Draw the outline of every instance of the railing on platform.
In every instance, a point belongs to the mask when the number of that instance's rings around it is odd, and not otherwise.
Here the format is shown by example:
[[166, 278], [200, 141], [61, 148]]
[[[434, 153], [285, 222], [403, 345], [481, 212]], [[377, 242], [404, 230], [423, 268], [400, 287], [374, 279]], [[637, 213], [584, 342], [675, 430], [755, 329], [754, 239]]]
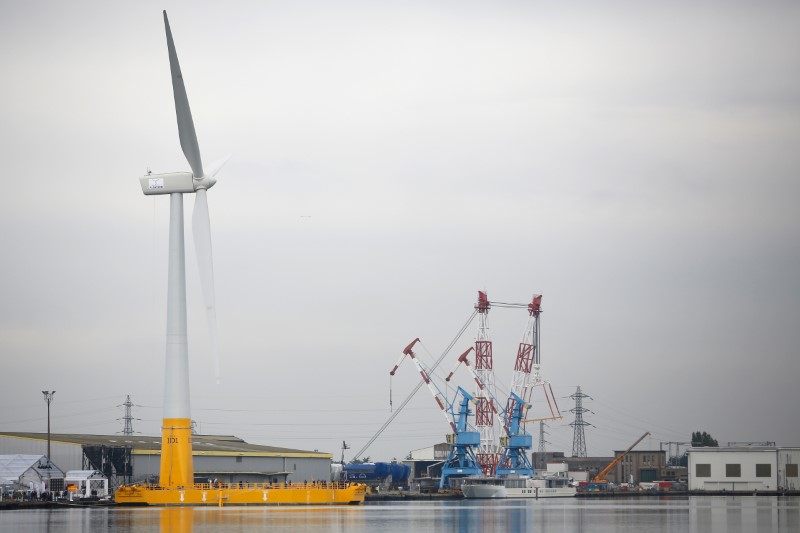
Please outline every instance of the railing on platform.
[[[243, 482], [235, 483], [219, 483], [197, 483], [188, 488], [199, 490], [276, 490], [274, 489], [291, 490], [322, 489], [342, 490], [358, 484], [335, 482], [311, 482], [289, 483], [247, 483]], [[152, 484], [138, 483], [128, 486], [133, 486], [149, 490], [176, 490]], [[182, 490], [185, 487], [175, 487]]]

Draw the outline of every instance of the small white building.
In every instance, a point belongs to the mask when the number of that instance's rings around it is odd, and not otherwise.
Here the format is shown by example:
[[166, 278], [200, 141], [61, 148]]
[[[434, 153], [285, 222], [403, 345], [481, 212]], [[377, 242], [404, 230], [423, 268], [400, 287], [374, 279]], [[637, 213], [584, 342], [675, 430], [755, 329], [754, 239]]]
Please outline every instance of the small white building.
[[103, 498], [109, 496], [109, 479], [97, 470], [74, 470], [66, 472], [65, 481], [65, 488], [70, 494], [70, 500], [74, 497], [79, 499], [92, 497]]
[[770, 491], [797, 490], [800, 486], [798, 475], [798, 462], [800, 462], [800, 448], [788, 448], [769, 446], [742, 446], [738, 447], [709, 447], [689, 448], [688, 455], [689, 491]]

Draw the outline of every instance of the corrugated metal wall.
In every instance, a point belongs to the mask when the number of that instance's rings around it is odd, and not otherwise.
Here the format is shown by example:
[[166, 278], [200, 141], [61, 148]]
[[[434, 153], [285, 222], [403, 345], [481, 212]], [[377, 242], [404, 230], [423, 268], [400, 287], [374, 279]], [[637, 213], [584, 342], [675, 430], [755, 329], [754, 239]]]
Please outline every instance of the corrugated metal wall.
[[[80, 470], [82, 466], [83, 451], [81, 445], [65, 444], [51, 441], [51, 462], [64, 472], [71, 470]], [[15, 437], [4, 436], [0, 435], [0, 454], [4, 455], [9, 454], [20, 454], [43, 455], [47, 455], [47, 444], [46, 440], [42, 441]]]
[[[196, 473], [233, 472], [239, 472], [243, 474], [226, 477], [221, 475], [207, 474], [224, 482], [264, 482], [272, 480], [258, 478], [251, 473], [257, 472], [289, 472], [288, 476], [276, 475], [277, 481], [282, 482], [287, 479], [291, 482], [316, 481], [320, 480], [329, 481], [331, 460], [326, 458], [285, 457], [222, 456], [210, 455], [194, 455], [194, 469]], [[140, 455], [136, 454], [132, 457], [134, 477], [134, 481], [144, 481], [151, 477], [159, 476], [160, 460], [160, 455]]]

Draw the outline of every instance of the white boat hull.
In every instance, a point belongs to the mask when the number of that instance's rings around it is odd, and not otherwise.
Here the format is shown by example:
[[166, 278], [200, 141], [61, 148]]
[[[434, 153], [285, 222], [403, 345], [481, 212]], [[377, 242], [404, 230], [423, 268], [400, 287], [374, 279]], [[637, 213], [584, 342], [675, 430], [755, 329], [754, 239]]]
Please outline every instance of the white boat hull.
[[461, 488], [463, 494], [466, 499], [532, 499], [562, 497], [574, 497], [578, 491], [573, 487], [544, 487], [536, 486], [536, 481], [529, 481], [523, 484], [518, 483], [505, 483], [501, 480], [483, 480], [466, 481], [462, 483]]
[[502, 499], [507, 498], [507, 489], [502, 485], [487, 485], [483, 484], [479, 485], [466, 485], [462, 484], [461, 490], [465, 498], [470, 499]]

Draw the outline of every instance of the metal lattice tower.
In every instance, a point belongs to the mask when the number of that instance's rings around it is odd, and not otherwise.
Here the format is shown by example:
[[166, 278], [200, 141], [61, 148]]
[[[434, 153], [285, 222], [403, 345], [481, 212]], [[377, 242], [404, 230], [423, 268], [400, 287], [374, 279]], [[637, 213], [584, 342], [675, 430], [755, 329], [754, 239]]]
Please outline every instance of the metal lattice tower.
[[545, 425], [544, 421], [539, 421], [539, 432], [538, 449], [538, 453], [544, 453], [546, 450], [544, 445], [549, 444], [549, 442], [545, 440], [545, 435], [548, 433], [544, 431]]
[[591, 397], [582, 393], [580, 386], [577, 386], [577, 391], [569, 397], [575, 400], [575, 407], [569, 411], [575, 414], [575, 420], [568, 425], [574, 427], [574, 432], [572, 454], [573, 457], [587, 457], [586, 445], [584, 431], [584, 427], [591, 424], [583, 420], [583, 414], [591, 411], [582, 406], [582, 400], [585, 398], [593, 399]]
[[125, 408], [125, 414], [123, 418], [124, 424], [123, 435], [129, 436], [134, 434], [132, 423], [133, 420], [132, 411], [133, 404], [129, 395], [126, 396], [126, 401], [122, 404]]
[[479, 317], [478, 331], [475, 343], [475, 370], [486, 390], [476, 390], [475, 396], [476, 402], [476, 426], [480, 433], [481, 446], [475, 455], [485, 476], [493, 476], [499, 461], [499, 451], [495, 431], [494, 414], [492, 408], [492, 397], [496, 396], [495, 391], [493, 365], [492, 342], [489, 336], [488, 313], [491, 306], [486, 293], [479, 290], [477, 303], [475, 307]]

